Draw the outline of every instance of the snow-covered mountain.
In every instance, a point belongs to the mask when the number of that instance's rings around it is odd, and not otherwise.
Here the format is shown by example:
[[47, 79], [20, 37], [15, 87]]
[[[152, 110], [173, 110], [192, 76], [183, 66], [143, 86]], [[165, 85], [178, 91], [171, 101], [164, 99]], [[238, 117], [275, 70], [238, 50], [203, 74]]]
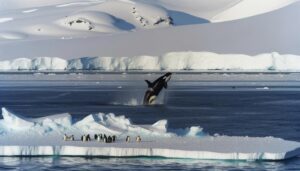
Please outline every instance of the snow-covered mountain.
[[0, 29], [2, 39], [23, 39], [27, 37], [40, 36], [51, 36], [56, 37], [73, 36], [77, 37], [88, 36], [93, 36], [98, 33], [112, 33], [126, 31], [136, 31], [144, 29], [182, 25], [196, 24], [235, 20], [255, 15], [272, 11], [295, 2], [295, 0], [267, 0], [263, 2], [256, 0], [221, 0], [217, 1], [205, 0], [200, 1], [184, 0], [90, 0], [83, 1], [75, 0], [9, 0], [0, 0], [0, 21], [1, 25]]
[[12, 60], [18, 58], [33, 58], [47, 56], [68, 59], [87, 57], [109, 56], [116, 57], [131, 57], [143, 55], [154, 55], [159, 56], [169, 52], [188, 51], [204, 51], [222, 54], [227, 53], [253, 55], [264, 53], [278, 52], [282, 54], [290, 54], [299, 55], [300, 51], [297, 47], [300, 43], [300, 38], [297, 33], [300, 25], [299, 21], [295, 19], [300, 17], [300, 3], [295, 0], [266, 0], [262, 1], [256, 0], [220, 0], [216, 1], [206, 0], [197, 1], [193, 0], [8, 0], [0, 0], [0, 60]]

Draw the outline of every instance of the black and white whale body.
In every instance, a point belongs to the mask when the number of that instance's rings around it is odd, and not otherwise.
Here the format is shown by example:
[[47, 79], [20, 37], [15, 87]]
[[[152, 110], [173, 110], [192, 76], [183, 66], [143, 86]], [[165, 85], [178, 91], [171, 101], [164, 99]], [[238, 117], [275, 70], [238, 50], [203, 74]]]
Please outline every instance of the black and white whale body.
[[150, 81], [146, 80], [145, 80], [148, 85], [148, 89], [145, 94], [144, 99], [144, 105], [150, 105], [154, 103], [156, 98], [164, 87], [165, 88], [167, 89], [168, 85], [167, 84], [168, 82], [171, 78], [172, 73], [169, 72], [165, 74], [157, 79], [152, 83]]

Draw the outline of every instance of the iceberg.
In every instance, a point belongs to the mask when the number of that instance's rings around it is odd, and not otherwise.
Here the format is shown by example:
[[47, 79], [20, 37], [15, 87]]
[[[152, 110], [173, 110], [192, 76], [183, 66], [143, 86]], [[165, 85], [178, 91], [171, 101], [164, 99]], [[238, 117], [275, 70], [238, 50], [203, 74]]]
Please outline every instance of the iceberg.
[[[206, 159], [235, 160], [281, 160], [294, 157], [300, 154], [300, 142], [287, 141], [280, 138], [270, 137], [236, 137], [204, 134], [202, 128], [196, 126], [182, 130], [180, 135], [175, 129], [171, 132], [167, 128], [168, 123], [167, 120], [161, 120], [151, 125], [135, 125], [129, 119], [124, 116], [117, 116], [111, 113], [107, 114], [101, 113], [88, 115], [80, 121], [74, 122], [70, 114], [60, 114], [38, 118], [26, 118], [15, 114], [2, 107], [2, 112], [3, 118], [0, 122], [0, 156], [98, 156], [121, 157], [137, 157], [141, 156], [175, 158]], [[106, 143], [95, 140], [88, 142], [80, 141], [80, 136], [84, 134], [99, 134], [116, 135], [118, 139], [113, 143]], [[142, 136], [142, 142], [137, 142], [133, 141], [129, 142], [125, 142], [125, 137], [129, 135], [133, 137], [138, 136]], [[63, 134], [74, 135], [75, 141], [63, 141]]]
[[4, 108], [3, 107], [2, 112], [3, 122], [5, 127], [13, 129], [21, 129], [19, 130], [29, 128], [34, 126], [34, 123], [26, 120], [11, 113]]
[[187, 70], [191, 71], [196, 70], [220, 70], [243, 71], [300, 71], [300, 56], [288, 54], [280, 54], [276, 52], [270, 53], [260, 54], [252, 56], [241, 54], [220, 54], [209, 52], [171, 52], [160, 56], [149, 56], [145, 55], [130, 57], [85, 57], [67, 60], [63, 58], [55, 57], [38, 57], [33, 59], [25, 58], [18, 58], [11, 61], [8, 60], [0, 61], [0, 70], [5, 71], [15, 70], [50, 71], [62, 71], [85, 70], [114, 71], [139, 70], [153, 71], [178, 70]]

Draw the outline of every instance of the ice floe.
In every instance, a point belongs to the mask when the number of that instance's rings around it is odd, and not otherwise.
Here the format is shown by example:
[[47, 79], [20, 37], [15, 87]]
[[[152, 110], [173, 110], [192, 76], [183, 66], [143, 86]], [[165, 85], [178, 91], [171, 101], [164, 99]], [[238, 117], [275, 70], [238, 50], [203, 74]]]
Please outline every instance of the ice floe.
[[[61, 114], [39, 118], [27, 118], [13, 114], [4, 108], [2, 108], [2, 112], [3, 118], [0, 122], [0, 156], [41, 156], [45, 155], [90, 156], [132, 157], [146, 156], [153, 157], [158, 156], [162, 157], [177, 158], [209, 159], [236, 160], [281, 160], [294, 157], [300, 154], [300, 143], [272, 137], [239, 137], [221, 136], [217, 135], [211, 136], [203, 133], [203, 129], [197, 126], [181, 130], [181, 133], [186, 132], [180, 135], [180, 130], [169, 131], [167, 125], [167, 120], [161, 120], [151, 125], [135, 125], [129, 119], [124, 116], [117, 116], [113, 114], [104, 114], [102, 113], [89, 115], [81, 120], [75, 122], [72, 118], [70, 114]], [[80, 136], [84, 134], [98, 134], [117, 135], [117, 140], [113, 143], [106, 143], [95, 140], [88, 142], [84, 142], [80, 141]], [[63, 134], [74, 135], [75, 141], [63, 141]], [[142, 136], [142, 142], [134, 142], [134, 136]], [[133, 137], [131, 142], [125, 142], [125, 137], [129, 135]]]

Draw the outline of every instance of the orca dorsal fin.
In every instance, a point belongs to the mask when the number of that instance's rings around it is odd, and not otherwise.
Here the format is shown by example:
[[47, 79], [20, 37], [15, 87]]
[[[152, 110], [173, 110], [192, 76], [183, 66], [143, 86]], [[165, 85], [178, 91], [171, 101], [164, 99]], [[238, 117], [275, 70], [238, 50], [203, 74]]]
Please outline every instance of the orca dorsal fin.
[[167, 89], [168, 87], [168, 85], [166, 81], [164, 84], [164, 88]]
[[147, 82], [148, 87], [152, 87], [152, 83], [148, 80], [145, 80], [146, 84]]

